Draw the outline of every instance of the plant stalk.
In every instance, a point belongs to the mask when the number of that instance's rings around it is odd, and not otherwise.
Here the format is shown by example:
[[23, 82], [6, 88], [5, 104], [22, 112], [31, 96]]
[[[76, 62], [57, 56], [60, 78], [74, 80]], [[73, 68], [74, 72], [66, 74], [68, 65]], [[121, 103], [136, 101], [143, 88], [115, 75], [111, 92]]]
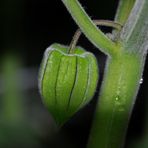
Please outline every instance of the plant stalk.
[[97, 103], [96, 114], [95, 112], [92, 128], [88, 145], [88, 148], [121, 148], [123, 145], [124, 139], [126, 132], [130, 116], [135, 100], [140, 85], [140, 81], [143, 69], [143, 62], [141, 56], [137, 54], [126, 53], [125, 51], [121, 51], [123, 52], [120, 54], [115, 58], [108, 58], [105, 74], [103, 83], [101, 91], [99, 98], [99, 102]]

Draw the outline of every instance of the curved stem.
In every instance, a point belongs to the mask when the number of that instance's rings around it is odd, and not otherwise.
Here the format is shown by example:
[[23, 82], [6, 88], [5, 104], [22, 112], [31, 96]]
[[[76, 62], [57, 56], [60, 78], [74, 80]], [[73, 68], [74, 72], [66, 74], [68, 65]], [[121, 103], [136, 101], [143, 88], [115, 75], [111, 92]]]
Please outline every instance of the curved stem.
[[99, 29], [97, 27], [90, 18], [84, 10], [80, 4], [77, 0], [62, 0], [62, 1], [65, 5], [68, 10], [75, 21], [78, 25], [82, 31], [91, 42], [98, 48], [103, 52], [108, 55], [113, 56], [117, 54], [118, 52], [118, 45], [112, 41]]
[[[122, 29], [122, 25], [120, 23], [108, 20], [93, 20], [94, 24], [100, 26], [104, 26], [116, 28], [117, 30], [121, 30]], [[80, 29], [77, 29], [73, 37], [69, 47], [69, 52], [67, 53], [72, 53], [74, 48], [75, 48], [76, 45], [82, 33]]]

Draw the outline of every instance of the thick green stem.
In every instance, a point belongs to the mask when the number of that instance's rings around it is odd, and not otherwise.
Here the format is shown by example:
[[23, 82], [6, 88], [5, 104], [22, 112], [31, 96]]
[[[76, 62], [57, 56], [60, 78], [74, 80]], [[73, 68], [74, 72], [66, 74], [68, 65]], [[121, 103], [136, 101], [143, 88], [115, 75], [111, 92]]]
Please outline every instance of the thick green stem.
[[125, 51], [119, 55], [115, 58], [109, 58], [107, 62], [107, 65], [105, 73], [104, 80], [102, 87], [98, 104], [96, 110], [92, 127], [92, 130], [90, 134], [90, 139], [88, 144], [88, 148], [119, 148], [123, 146], [123, 143], [127, 128], [128, 122], [138, 90], [140, 83], [140, 82], [143, 66], [141, 59], [143, 59], [138, 55], [129, 53], [125, 53]]
[[97, 28], [97, 27], [86, 13], [80, 4], [77, 0], [62, 0], [62, 1], [65, 5], [75, 21], [78, 25], [82, 31], [91, 42], [103, 52], [108, 55], [114, 55], [118, 52], [116, 44], [109, 39], [102, 31]]

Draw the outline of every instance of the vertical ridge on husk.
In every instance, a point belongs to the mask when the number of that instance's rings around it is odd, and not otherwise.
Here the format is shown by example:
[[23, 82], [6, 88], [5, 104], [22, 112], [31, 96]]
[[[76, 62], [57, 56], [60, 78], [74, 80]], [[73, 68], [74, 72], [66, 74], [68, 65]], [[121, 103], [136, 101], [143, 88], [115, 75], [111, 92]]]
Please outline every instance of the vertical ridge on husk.
[[74, 88], [72, 94], [70, 101], [69, 111], [72, 112], [77, 110], [81, 103], [83, 99], [82, 96], [84, 95], [86, 88], [88, 76], [88, 62], [85, 58], [81, 56], [77, 56], [78, 61], [77, 66], [77, 77], [76, 79]]

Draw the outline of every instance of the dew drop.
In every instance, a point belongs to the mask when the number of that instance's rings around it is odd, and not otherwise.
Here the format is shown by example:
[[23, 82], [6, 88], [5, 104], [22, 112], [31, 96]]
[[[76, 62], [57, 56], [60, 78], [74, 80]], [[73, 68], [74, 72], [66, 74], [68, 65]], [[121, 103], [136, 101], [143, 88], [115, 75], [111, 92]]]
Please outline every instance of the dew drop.
[[114, 99], [117, 101], [119, 101], [119, 98], [117, 97]]
[[139, 83], [142, 84], [143, 82], [143, 78], [141, 78]]
[[119, 106], [123, 103], [122, 102], [119, 96], [116, 96], [115, 99], [115, 103], [118, 107]]

